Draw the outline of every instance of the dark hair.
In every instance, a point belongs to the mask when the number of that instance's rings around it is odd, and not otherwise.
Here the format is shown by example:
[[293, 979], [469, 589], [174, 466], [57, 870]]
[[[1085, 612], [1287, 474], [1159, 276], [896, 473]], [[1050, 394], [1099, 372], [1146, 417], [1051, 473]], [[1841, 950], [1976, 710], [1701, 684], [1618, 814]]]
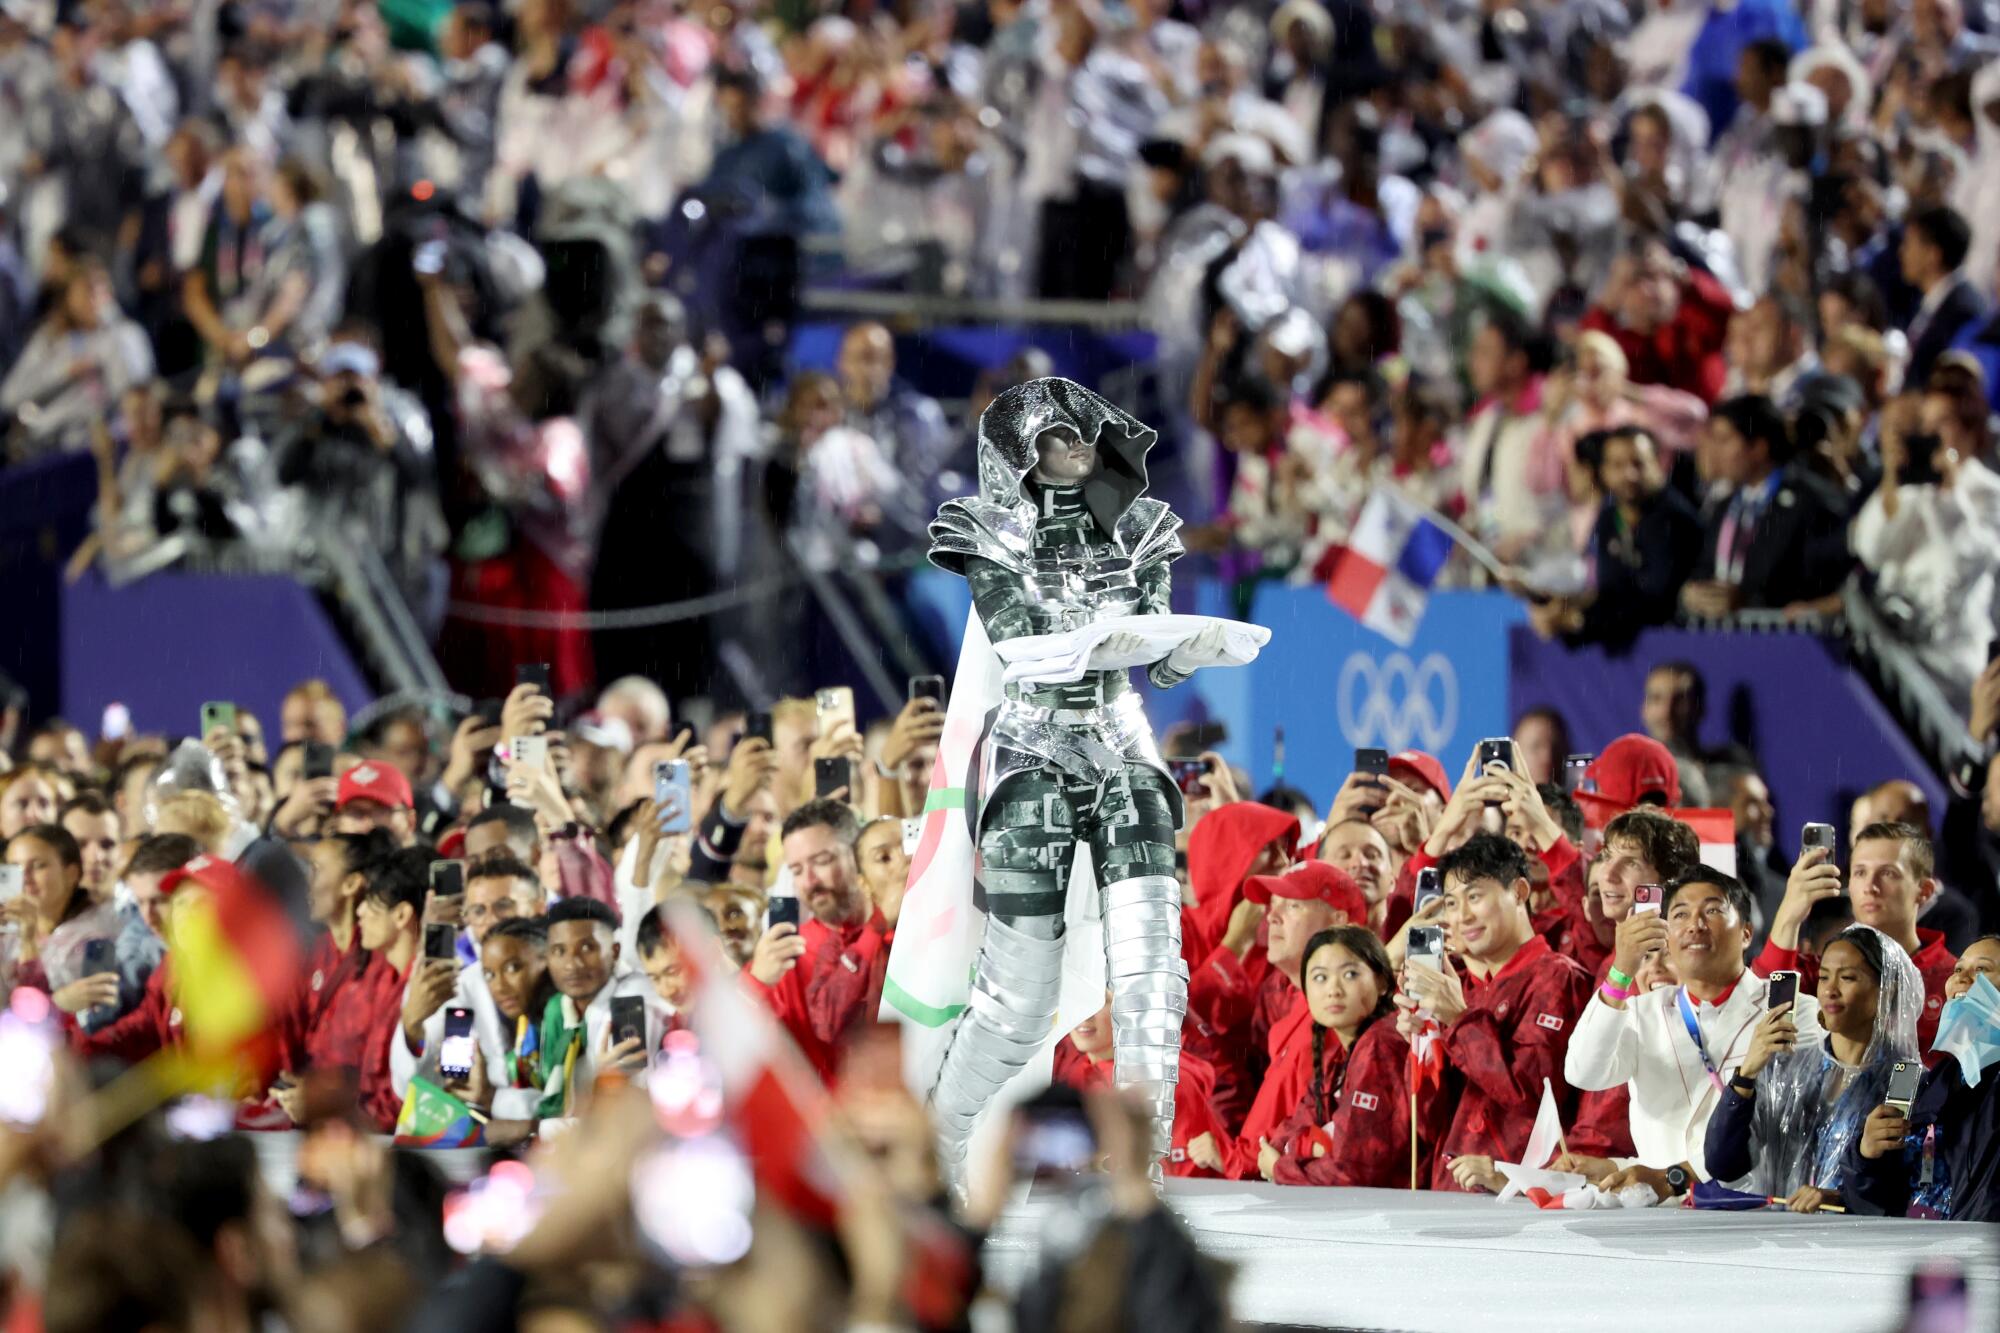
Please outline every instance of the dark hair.
[[466, 879], [468, 883], [473, 880], [491, 878], [510, 878], [538, 885], [540, 881], [537, 871], [525, 862], [505, 851], [496, 851], [469, 864], [466, 869]]
[[199, 1249], [211, 1253], [223, 1228], [249, 1222], [258, 1179], [258, 1158], [248, 1139], [242, 1135], [227, 1135], [220, 1138], [165, 1144], [154, 1154], [149, 1193], [153, 1196], [148, 1212], [177, 1220]]
[[818, 827], [829, 828], [841, 844], [850, 849], [856, 844], [860, 830], [859, 820], [852, 807], [844, 802], [823, 798], [810, 801], [796, 809], [785, 819], [781, 828], [781, 840], [803, 830]]
[[88, 816], [99, 817], [116, 813], [109, 801], [96, 790], [84, 790], [62, 803], [59, 809], [57, 822], [59, 823], [72, 813], [81, 813]]
[[1706, 713], [1706, 681], [1700, 669], [1693, 663], [1685, 660], [1676, 659], [1655, 664], [1647, 673], [1648, 680], [1655, 674], [1672, 673], [1680, 676], [1687, 680], [1691, 707], [1697, 721]]
[[546, 924], [551, 931], [555, 925], [575, 921], [585, 921], [604, 925], [615, 934], [622, 924], [618, 912], [611, 906], [595, 899], [580, 897], [567, 897], [552, 905], [546, 916]]
[[[1862, 957], [1864, 963], [1879, 983], [1884, 974], [1884, 957], [1881, 933], [1869, 926], [1854, 925], [1844, 929], [1833, 939], [1826, 942], [1826, 948], [1835, 943], [1845, 942], [1853, 946]], [[1825, 951], [1822, 947], [1822, 960]]]
[[1758, 394], [1746, 394], [1725, 400], [1713, 409], [1713, 416], [1721, 419], [1737, 431], [1748, 445], [1763, 441], [1773, 466], [1782, 466], [1791, 456], [1791, 433], [1784, 414], [1769, 397]]
[[[1341, 925], [1317, 931], [1308, 941], [1301, 962], [1301, 985], [1312, 958], [1322, 948], [1337, 946], [1344, 948], [1367, 966], [1376, 978], [1380, 991], [1376, 1008], [1357, 1029], [1356, 1040], [1375, 1021], [1394, 1010], [1393, 998], [1398, 988], [1394, 968], [1380, 938], [1364, 925]], [[1333, 1117], [1330, 1092], [1325, 1086], [1323, 1066], [1325, 1028], [1314, 1020], [1312, 1036], [1312, 1060], [1313, 1078], [1311, 1090], [1319, 1123], [1324, 1124]]]
[[505, 836], [511, 841], [518, 837], [523, 838], [532, 846], [539, 842], [539, 834], [532, 813], [509, 802], [501, 802], [490, 806], [472, 817], [466, 824], [466, 833], [478, 828], [497, 823], [505, 825]]
[[1866, 825], [1853, 839], [1854, 844], [1870, 840], [1894, 840], [1903, 844], [1915, 877], [1920, 880], [1931, 878], [1934, 872], [1935, 856], [1931, 840], [1926, 832], [1914, 825], [1905, 822], [1883, 821]]
[[1753, 920], [1754, 900], [1748, 889], [1739, 879], [1698, 863], [1692, 867], [1667, 881], [1664, 887], [1661, 909], [1663, 914], [1670, 911], [1675, 898], [1683, 888], [1698, 884], [1709, 885], [1721, 891], [1742, 922], [1748, 924]]
[[1529, 355], [1534, 338], [1534, 331], [1531, 325], [1522, 317], [1507, 307], [1494, 307], [1487, 314], [1483, 322], [1483, 328], [1498, 332], [1511, 354]]
[[496, 924], [487, 932], [486, 941], [490, 942], [496, 938], [519, 939], [538, 949], [546, 948], [548, 924], [545, 916], [508, 918]]
[[195, 1286], [204, 1270], [202, 1258], [185, 1231], [169, 1217], [143, 1213], [128, 1203], [98, 1205], [68, 1217], [54, 1241], [42, 1305], [42, 1327], [49, 1333], [97, 1333], [101, 1330], [155, 1328], [179, 1330], [195, 1328]]
[[[369, 861], [366, 868], [367, 882], [362, 899], [379, 903], [388, 909], [407, 905], [420, 918], [428, 890], [429, 864], [435, 857], [426, 848], [397, 849], [385, 856]], [[376, 834], [387, 836], [382, 830], [374, 830]]]
[[388, 861], [398, 849], [395, 839], [386, 829], [373, 829], [359, 834], [329, 834], [321, 840], [339, 846], [342, 854], [342, 868], [345, 873], [357, 873], [372, 874], [373, 868]]
[[1852, 903], [1844, 894], [1814, 902], [1801, 929], [1801, 940], [1810, 940], [1823, 947], [1831, 935], [1837, 934], [1853, 924]]
[[202, 846], [193, 838], [183, 834], [158, 834], [145, 837], [138, 843], [124, 867], [123, 874], [127, 876], [138, 874], [164, 874], [182, 867], [203, 853]]
[[640, 920], [637, 926], [635, 940], [637, 949], [642, 956], [661, 949], [663, 942], [677, 942], [675, 932], [666, 924], [664, 904], [655, 904]]
[[1608, 822], [1602, 839], [1607, 847], [1616, 839], [1625, 839], [1637, 843], [1646, 859], [1654, 868], [1663, 881], [1687, 874], [1700, 862], [1700, 838], [1690, 825], [1651, 809], [1632, 809]]
[[1790, 47], [1783, 41], [1774, 37], [1763, 37], [1746, 43], [1741, 52], [1741, 57], [1747, 57], [1755, 61], [1767, 76], [1783, 83], [1792, 55]]
[[1492, 879], [1504, 888], [1530, 877], [1529, 860], [1524, 850], [1510, 838], [1488, 833], [1480, 833], [1438, 860], [1441, 884], [1456, 879], [1468, 883], [1483, 879]]
[[81, 867], [81, 849], [74, 836], [58, 824], [44, 823], [29, 826], [21, 830], [8, 840], [6, 845], [9, 850], [15, 842], [25, 839], [32, 839], [40, 842], [56, 852], [61, 863], [67, 867]]
[[754, 102], [762, 96], [764, 90], [762, 80], [754, 71], [746, 67], [725, 67], [714, 76], [714, 92], [719, 93], [727, 89], [740, 92]]
[[1565, 835], [1573, 845], [1580, 844], [1585, 824], [1585, 818], [1582, 809], [1569, 793], [1557, 782], [1538, 784], [1537, 791], [1544, 805], [1561, 826]]
[[1222, 405], [1224, 410], [1233, 407], [1245, 407], [1261, 416], [1270, 416], [1284, 405], [1285, 399], [1281, 392], [1262, 375], [1247, 375], [1239, 378], [1230, 386], [1226, 400]]
[[1947, 271], [1956, 270], [1963, 264], [1971, 246], [1971, 230], [1965, 218], [1948, 205], [1937, 205], [1920, 210], [1910, 217], [1906, 225], [1919, 234], [1922, 239], [1939, 251], [1943, 265]]

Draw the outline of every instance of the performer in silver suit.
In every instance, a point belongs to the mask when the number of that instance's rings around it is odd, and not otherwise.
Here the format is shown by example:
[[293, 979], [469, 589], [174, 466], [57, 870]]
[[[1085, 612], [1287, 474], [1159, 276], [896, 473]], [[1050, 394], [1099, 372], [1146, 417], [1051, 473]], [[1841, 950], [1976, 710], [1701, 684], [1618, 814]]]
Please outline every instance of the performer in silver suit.
[[[1140, 1091], [1154, 1112], [1156, 1158], [1169, 1147], [1187, 989], [1173, 844], [1182, 813], [1180, 794], [1160, 758], [1126, 669], [1090, 670], [1070, 684], [1007, 686], [967, 776], [967, 811], [977, 852], [977, 895], [988, 918], [971, 994], [931, 1094], [946, 1167], [959, 1180], [973, 1123], [999, 1090], [1054, 1033], [1062, 971], [1065, 904], [1076, 846], [1088, 843], [1104, 919], [1107, 982], [1112, 993], [1116, 1083]], [[932, 527], [932, 562], [969, 580], [978, 616], [993, 643], [1071, 630], [1111, 618], [1169, 612], [1170, 562], [1183, 553], [1178, 520], [1163, 502], [1146, 498], [1145, 457], [1157, 434], [1101, 397], [1067, 380], [1046, 377], [1007, 390], [981, 415], [978, 442], [979, 496], [944, 502]], [[1216, 656], [1221, 631], [1204, 629], [1147, 669], [1155, 686], [1173, 687]], [[1130, 659], [1146, 639], [1113, 633], [1092, 660]]]

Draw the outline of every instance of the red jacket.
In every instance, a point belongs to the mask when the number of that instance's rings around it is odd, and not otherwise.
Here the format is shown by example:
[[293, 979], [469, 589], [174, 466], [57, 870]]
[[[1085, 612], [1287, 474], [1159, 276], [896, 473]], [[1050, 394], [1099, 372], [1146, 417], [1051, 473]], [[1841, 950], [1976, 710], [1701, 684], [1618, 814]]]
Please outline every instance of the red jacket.
[[[1574, 1120], [1565, 1138], [1569, 1151], [1582, 1155], [1610, 1158], [1629, 1158], [1637, 1156], [1630, 1129], [1630, 1085], [1622, 1082], [1609, 1090], [1580, 1092]], [[1608, 956], [1597, 970], [1596, 981], [1600, 986], [1607, 981], [1612, 960]]]
[[[1931, 1049], [1945, 999], [1945, 986], [1958, 960], [1945, 946], [1942, 931], [1919, 927], [1917, 933], [1919, 948], [1912, 960], [1924, 982], [1925, 1000], [1918, 1019], [1917, 1044], [1927, 1067], [1935, 1066], [1942, 1056]], [[1768, 942], [1751, 967], [1757, 975], [1767, 977], [1774, 970], [1795, 970], [1800, 972], [1800, 993], [1816, 992], [1819, 975], [1818, 957], [1807, 957]]]
[[[1208, 1096], [1213, 1084], [1213, 1071], [1206, 1061], [1182, 1051], [1176, 1089], [1171, 1151], [1163, 1166], [1167, 1175], [1214, 1178], [1213, 1174], [1187, 1158], [1186, 1143], [1208, 1132], [1221, 1144], [1228, 1134], [1216, 1117]], [[1055, 1047], [1052, 1080], [1082, 1091], [1112, 1084], [1113, 1064], [1094, 1061], [1082, 1053], [1070, 1036], [1065, 1036]]]
[[831, 1083], [838, 1072], [839, 1048], [858, 1026], [872, 1021], [879, 1010], [893, 931], [876, 911], [866, 921], [834, 929], [809, 916], [799, 928], [807, 950], [774, 987], [766, 987], [745, 968], [742, 975], [761, 994], [825, 1081]]
[[[1410, 1089], [1410, 1047], [1396, 1030], [1393, 1015], [1374, 1020], [1348, 1050], [1329, 1034], [1323, 1043], [1322, 1082], [1332, 1117], [1322, 1123], [1322, 1110], [1308, 1085], [1291, 1117], [1269, 1139], [1281, 1153], [1271, 1177], [1278, 1184], [1407, 1188], [1410, 1182], [1411, 1144]], [[1420, 1161], [1419, 1182], [1427, 1178]]]
[[351, 1015], [357, 1042], [358, 1108], [383, 1133], [393, 1132], [404, 1098], [394, 1089], [390, 1066], [390, 1049], [400, 1022], [410, 974], [421, 957], [420, 951], [412, 957], [410, 965], [399, 972], [384, 959], [376, 959], [364, 984], [349, 988], [341, 1008], [344, 1015]]
[[1260, 1178], [1257, 1166], [1261, 1139], [1272, 1139], [1296, 1107], [1310, 1084], [1312, 1021], [1303, 993], [1292, 987], [1293, 1004], [1280, 1020], [1273, 1024], [1267, 1037], [1268, 1067], [1238, 1135], [1218, 1140], [1227, 1176], [1244, 1181]]
[[1196, 901], [1183, 912], [1183, 955], [1192, 972], [1222, 941], [1230, 916], [1241, 899], [1243, 880], [1261, 852], [1276, 841], [1294, 851], [1301, 827], [1296, 817], [1253, 802], [1237, 802], [1217, 808], [1201, 818], [1190, 832], [1188, 846], [1188, 879]]
[[1219, 945], [1191, 976], [1188, 1014], [1183, 1030], [1183, 1049], [1207, 1061], [1214, 1070], [1213, 1102], [1220, 1120], [1233, 1130], [1243, 1123], [1269, 1065], [1269, 1037], [1273, 1027], [1289, 1013], [1301, 992], [1284, 975], [1271, 967], [1261, 948], [1253, 947], [1243, 961]]
[[1580, 327], [1606, 333], [1616, 341], [1628, 360], [1630, 380], [1638, 384], [1664, 384], [1695, 395], [1711, 405], [1720, 397], [1727, 374], [1724, 352], [1727, 327], [1735, 307], [1726, 289], [1710, 274], [1691, 267], [1680, 289], [1680, 301], [1672, 318], [1647, 334], [1622, 327], [1613, 313], [1599, 306], [1587, 311]]
[[321, 932], [308, 954], [298, 997], [279, 1025], [283, 1067], [297, 1072], [316, 1067], [359, 1067], [362, 1045], [359, 1032], [340, 1015], [349, 1004], [348, 991], [365, 983], [375, 968], [375, 956], [360, 945], [358, 928], [344, 954], [338, 947], [331, 932]]
[[1569, 1037], [1592, 989], [1592, 976], [1573, 960], [1552, 951], [1545, 940], [1533, 936], [1505, 966], [1483, 983], [1466, 978], [1468, 1008], [1442, 1034], [1445, 1069], [1443, 1086], [1424, 1108], [1426, 1125], [1442, 1126], [1432, 1169], [1432, 1189], [1458, 1190], [1448, 1166], [1456, 1157], [1482, 1155], [1505, 1161], [1520, 1161], [1540, 1105], [1543, 1079], [1550, 1080], [1560, 1108], [1571, 1109], [1574, 1100], [1562, 1074]]
[[183, 1037], [181, 1015], [168, 990], [170, 961], [164, 959], [149, 977], [140, 1000], [132, 1010], [93, 1034], [84, 1032], [68, 1015], [63, 1016], [73, 1049], [84, 1058], [113, 1057], [133, 1065], [170, 1046], [177, 1045]]

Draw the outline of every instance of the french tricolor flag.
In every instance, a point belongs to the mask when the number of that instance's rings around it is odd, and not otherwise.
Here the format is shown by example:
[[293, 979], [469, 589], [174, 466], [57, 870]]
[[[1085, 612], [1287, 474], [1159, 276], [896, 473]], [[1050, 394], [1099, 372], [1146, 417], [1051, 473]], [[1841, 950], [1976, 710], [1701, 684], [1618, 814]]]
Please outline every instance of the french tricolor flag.
[[1422, 509], [1393, 488], [1379, 486], [1372, 490], [1347, 544], [1334, 560], [1327, 584], [1330, 599], [1371, 628], [1402, 647], [1411, 644], [1426, 606], [1429, 592], [1453, 551], [1453, 538]]

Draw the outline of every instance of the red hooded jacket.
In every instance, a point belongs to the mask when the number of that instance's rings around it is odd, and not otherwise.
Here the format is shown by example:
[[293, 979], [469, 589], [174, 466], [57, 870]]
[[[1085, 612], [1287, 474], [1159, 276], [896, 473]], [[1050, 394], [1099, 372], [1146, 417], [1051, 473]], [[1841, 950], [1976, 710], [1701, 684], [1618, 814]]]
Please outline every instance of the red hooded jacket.
[[1253, 802], [1236, 802], [1211, 811], [1196, 824], [1189, 838], [1189, 875], [1196, 903], [1183, 911], [1182, 952], [1190, 973], [1188, 1010], [1182, 1047], [1214, 1066], [1213, 1107], [1225, 1125], [1239, 1125], [1249, 1106], [1261, 1078], [1268, 1023], [1286, 1012], [1295, 991], [1282, 977], [1275, 1014], [1263, 991], [1273, 975], [1265, 958], [1262, 933], [1242, 959], [1221, 945], [1230, 915], [1242, 898], [1243, 883], [1257, 857], [1274, 842], [1294, 853], [1300, 829], [1298, 818]]
[[1261, 1139], [1275, 1140], [1281, 1126], [1297, 1107], [1311, 1082], [1312, 1020], [1304, 995], [1287, 981], [1294, 997], [1294, 1005], [1271, 1029], [1267, 1040], [1268, 1066], [1238, 1136], [1218, 1139], [1226, 1173], [1231, 1179], [1252, 1180], [1260, 1178], [1257, 1166]]

